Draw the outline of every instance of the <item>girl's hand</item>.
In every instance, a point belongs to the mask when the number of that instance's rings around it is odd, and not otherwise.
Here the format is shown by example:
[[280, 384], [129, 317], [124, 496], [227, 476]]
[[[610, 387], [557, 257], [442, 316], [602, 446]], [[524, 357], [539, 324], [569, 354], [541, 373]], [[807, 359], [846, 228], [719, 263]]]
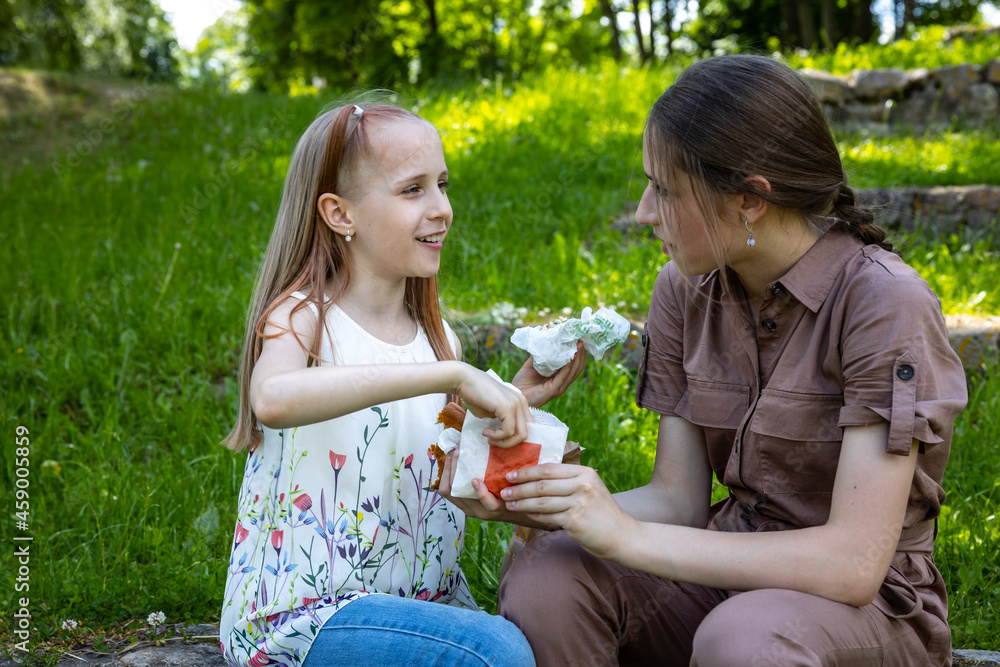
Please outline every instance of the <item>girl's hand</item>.
[[508, 511], [524, 512], [528, 517], [552, 529], [562, 528], [579, 544], [597, 557], [614, 559], [616, 548], [624, 542], [624, 536], [634, 529], [635, 520], [617, 504], [594, 469], [578, 465], [558, 464], [544, 464], [510, 472], [506, 479], [515, 484], [500, 493]]
[[496, 416], [501, 422], [501, 430], [484, 429], [483, 435], [488, 438], [489, 444], [506, 448], [514, 446], [524, 441], [527, 436], [527, 422], [532, 420], [527, 399], [521, 394], [501, 384], [482, 371], [466, 365], [467, 370], [458, 387], [458, 393], [476, 417]]
[[572, 382], [576, 380], [584, 368], [586, 356], [582, 341], [577, 341], [577, 352], [571, 361], [550, 377], [543, 376], [533, 367], [533, 357], [529, 357], [511, 382], [522, 391], [531, 406], [537, 408], [562, 395]]
[[506, 509], [504, 503], [490, 492], [483, 480], [472, 480], [478, 499], [458, 498], [451, 496], [451, 491], [456, 469], [459, 452], [459, 446], [447, 454], [443, 470], [438, 492], [456, 506], [468, 516], [489, 521], [502, 521], [528, 527], [543, 528], [547, 526], [529, 518], [521, 512], [511, 512]]
[[438, 490], [439, 493], [459, 508], [467, 515], [480, 519], [495, 520], [503, 520], [502, 514], [506, 514], [504, 504], [489, 491], [482, 480], [474, 480], [473, 484], [479, 500], [451, 497], [452, 485], [456, 471], [460, 447], [457, 447], [447, 454]]

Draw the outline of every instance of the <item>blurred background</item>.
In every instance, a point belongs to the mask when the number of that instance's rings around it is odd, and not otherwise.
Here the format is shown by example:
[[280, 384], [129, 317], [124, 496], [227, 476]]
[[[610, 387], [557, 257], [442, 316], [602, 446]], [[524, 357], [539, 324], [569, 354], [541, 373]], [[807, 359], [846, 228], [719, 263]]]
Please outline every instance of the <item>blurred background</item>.
[[[320, 111], [360, 88], [390, 88], [389, 100], [418, 112], [441, 130], [455, 215], [439, 274], [445, 315], [466, 339], [467, 360], [509, 379], [524, 360], [504, 344], [513, 327], [611, 305], [641, 328], [656, 275], [668, 258], [632, 217], [642, 187], [641, 138], [647, 110], [687, 64], [720, 53], [768, 53], [807, 75], [824, 102], [850, 183], [887, 203], [878, 210], [903, 256], [937, 292], [953, 334], [970, 321], [978, 334], [955, 339], [967, 364], [971, 403], [957, 422], [935, 555], [948, 587], [954, 644], [966, 648], [1000, 649], [1000, 362], [1000, 254], [996, 234], [1000, 203], [1000, 17], [995, 4], [973, 0], [634, 0], [160, 0], [0, 0], [0, 457], [0, 527], [5, 537], [30, 536], [31, 639], [27, 665], [53, 665], [60, 655], [111, 655], [191, 623], [218, 623], [231, 548], [236, 501], [246, 458], [218, 445], [236, 419], [237, 371], [247, 306], [274, 221], [289, 159], [298, 137]], [[584, 458], [615, 492], [647, 483], [655, 454], [657, 415], [635, 407], [635, 335], [629, 352], [590, 362], [582, 377], [549, 408], [585, 447]], [[512, 527], [469, 520], [462, 566], [480, 606], [493, 610], [500, 562]], [[18, 567], [10, 540], [0, 552], [0, 593], [8, 610], [19, 604]], [[0, 660], [14, 655], [14, 617], [0, 614]], [[28, 509], [15, 508], [14, 484], [27, 457]], [[27, 432], [29, 456], [17, 452], [14, 435]], [[169, 627], [156, 629], [148, 619], [160, 611]]]
[[514, 79], [550, 66], [589, 65], [607, 57], [624, 64], [645, 65], [678, 57], [751, 50], [776, 52], [905, 39], [926, 25], [997, 24], [1000, 14], [993, 3], [976, 0], [671, 0], [642, 2], [638, 0], [359, 0], [348, 2], [319, 0], [0, 0], [0, 66], [40, 67], [50, 70], [91, 72], [130, 77], [153, 76], [159, 81], [237, 90], [296, 91], [358, 85], [392, 88], [431, 81], [457, 83], [500, 75]]

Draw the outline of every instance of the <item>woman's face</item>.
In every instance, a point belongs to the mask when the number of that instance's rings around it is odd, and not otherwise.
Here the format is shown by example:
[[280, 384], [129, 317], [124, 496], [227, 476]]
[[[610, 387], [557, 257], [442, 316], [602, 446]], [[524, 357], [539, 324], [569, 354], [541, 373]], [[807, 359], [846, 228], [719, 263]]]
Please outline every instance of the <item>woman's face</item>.
[[[691, 176], [684, 172], [674, 169], [668, 179], [658, 172], [650, 157], [656, 149], [650, 147], [648, 138], [644, 140], [643, 165], [648, 182], [640, 201], [636, 215], [637, 223], [651, 225], [655, 236], [662, 241], [662, 251], [671, 258], [682, 275], [692, 276], [708, 273], [727, 262], [736, 237], [732, 225], [727, 225], [724, 221], [706, 220], [696, 199]], [[710, 231], [719, 233], [710, 238]]]

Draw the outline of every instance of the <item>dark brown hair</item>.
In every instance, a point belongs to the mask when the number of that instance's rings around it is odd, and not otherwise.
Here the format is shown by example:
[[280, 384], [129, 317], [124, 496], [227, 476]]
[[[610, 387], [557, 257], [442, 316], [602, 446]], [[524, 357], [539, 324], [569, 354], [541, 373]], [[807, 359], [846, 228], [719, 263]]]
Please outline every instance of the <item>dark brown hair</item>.
[[[873, 223], [873, 212], [859, 205], [847, 180], [834, 139], [817, 98], [807, 84], [790, 67], [763, 56], [735, 55], [708, 58], [689, 66], [655, 103], [647, 119], [646, 138], [655, 170], [666, 180], [673, 168], [690, 175], [704, 218], [717, 220], [723, 195], [752, 194], [774, 206], [812, 219], [830, 214], [841, 220], [849, 231], [866, 243], [892, 250], [884, 230]], [[748, 176], [761, 175], [770, 183], [770, 191], [762, 191]]]
[[[391, 105], [377, 104], [363, 106], [363, 113], [355, 114], [355, 104], [346, 104], [320, 115], [303, 134], [295, 148], [287, 174], [277, 217], [250, 305], [239, 371], [240, 398], [238, 420], [222, 444], [237, 451], [258, 444], [262, 436], [253, 413], [249, 395], [250, 378], [265, 339], [264, 328], [272, 312], [295, 292], [307, 288], [309, 296], [295, 304], [288, 319], [312, 302], [318, 311], [317, 332], [311, 349], [307, 350], [296, 332], [291, 332], [309, 355], [310, 364], [322, 362], [319, 356], [327, 308], [342, 296], [350, 280], [350, 262], [345, 241], [325, 224], [317, 210], [318, 197], [324, 193], [347, 194], [362, 162], [376, 161], [376, 148], [371, 139], [372, 131], [400, 121], [427, 122], [414, 113]], [[456, 359], [442, 322], [435, 277], [406, 279], [405, 302], [410, 315], [425, 331], [436, 357], [440, 360]], [[328, 296], [325, 291], [332, 282], [335, 292]]]

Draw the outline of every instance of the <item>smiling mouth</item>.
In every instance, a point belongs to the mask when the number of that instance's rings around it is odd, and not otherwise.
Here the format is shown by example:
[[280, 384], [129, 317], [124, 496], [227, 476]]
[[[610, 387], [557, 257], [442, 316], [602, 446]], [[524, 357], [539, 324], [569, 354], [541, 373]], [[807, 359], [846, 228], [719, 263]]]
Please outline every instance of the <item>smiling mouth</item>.
[[418, 241], [426, 243], [438, 243], [443, 241], [446, 235], [446, 232], [440, 232], [442, 233], [435, 234], [417, 239]]

